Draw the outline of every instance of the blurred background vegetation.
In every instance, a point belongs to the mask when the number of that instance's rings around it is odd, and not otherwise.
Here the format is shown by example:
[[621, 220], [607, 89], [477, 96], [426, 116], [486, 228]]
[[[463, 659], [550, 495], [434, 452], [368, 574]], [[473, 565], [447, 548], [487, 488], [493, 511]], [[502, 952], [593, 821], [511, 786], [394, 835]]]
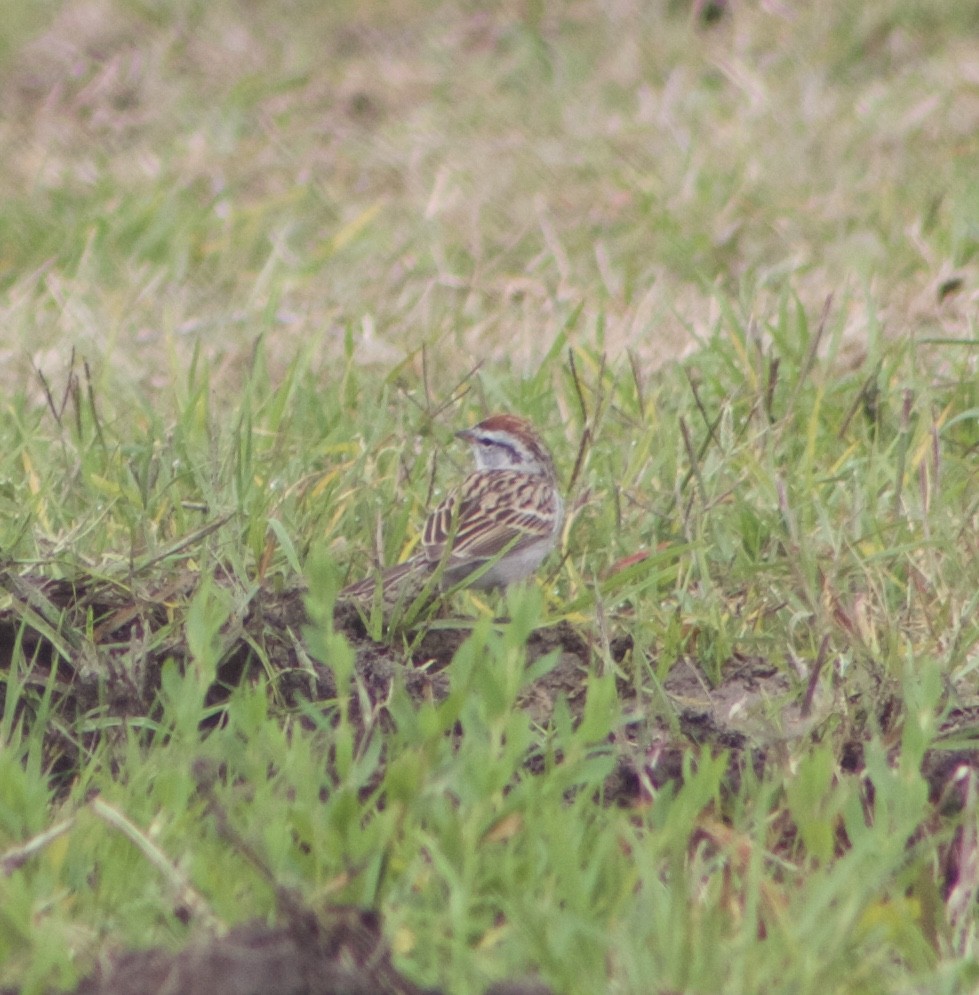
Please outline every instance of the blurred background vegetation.
[[197, 347], [219, 362], [224, 385], [235, 388], [255, 337], [266, 335], [284, 361], [304, 342], [330, 363], [348, 340], [359, 362], [391, 368], [428, 343], [447, 377], [479, 358], [510, 357], [523, 367], [538, 360], [562, 329], [615, 355], [630, 347], [648, 370], [687, 352], [714, 330], [722, 304], [762, 322], [789, 293], [814, 310], [832, 293], [857, 361], [866, 337], [882, 325], [890, 335], [959, 336], [975, 316], [979, 203], [979, 5], [911, 2], [741, 3], [713, 6], [671, 2], [458, 3], [181, 0], [163, 4], [123, 0], [6, 3], [0, 74], [5, 99], [0, 128], [0, 376], [9, 386], [32, 381], [31, 362], [50, 370], [76, 344], [111, 383], [158, 390]]

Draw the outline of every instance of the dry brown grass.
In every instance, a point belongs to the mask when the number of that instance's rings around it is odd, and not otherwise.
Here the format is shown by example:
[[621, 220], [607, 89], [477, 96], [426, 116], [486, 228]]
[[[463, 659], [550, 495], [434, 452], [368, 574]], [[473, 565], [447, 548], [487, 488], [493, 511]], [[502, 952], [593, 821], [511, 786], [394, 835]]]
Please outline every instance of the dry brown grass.
[[978, 65], [973, 40], [900, 4], [854, 16], [849, 5], [741, 5], [710, 28], [678, 6], [578, 3], [543, 11], [510, 3], [473, 11], [462, 6], [261, 4], [180, 4], [168, 13], [119, 0], [86, 0], [53, 7], [48, 22], [11, 45], [3, 71], [5, 91], [16, 94], [0, 127], [6, 154], [0, 175], [9, 245], [2, 261], [4, 342], [0, 361], [8, 385], [30, 380], [30, 364], [56, 368], [74, 344], [115, 381], [150, 389], [162, 387], [198, 346], [225, 370], [223, 381], [233, 388], [257, 333], [271, 337], [284, 361], [309, 342], [328, 364], [349, 333], [360, 362], [390, 368], [428, 343], [448, 379], [476, 358], [533, 366], [561, 333], [617, 354], [632, 348], [648, 369], [689, 352], [718, 325], [719, 303], [728, 300], [763, 328], [789, 292], [814, 311], [832, 293], [856, 358], [877, 322], [891, 335], [975, 335], [977, 210], [969, 172], [979, 130]]

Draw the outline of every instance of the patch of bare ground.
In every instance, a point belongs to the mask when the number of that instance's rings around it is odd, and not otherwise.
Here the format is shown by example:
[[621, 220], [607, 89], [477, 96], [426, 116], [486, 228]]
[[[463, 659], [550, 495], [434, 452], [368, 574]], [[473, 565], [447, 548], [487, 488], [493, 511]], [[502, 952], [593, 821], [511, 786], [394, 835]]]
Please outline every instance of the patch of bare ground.
[[[47, 767], [64, 784], [70, 780], [80, 757], [121, 723], [86, 722], [90, 731], [80, 738], [67, 733], [79, 718], [106, 717], [125, 721], [153, 716], [164, 662], [171, 659], [183, 666], [190, 652], [173, 617], [175, 604], [187, 602], [197, 581], [190, 572], [138, 589], [88, 578], [54, 579], [0, 571], [0, 669], [9, 672], [15, 653], [31, 662], [22, 678], [25, 690], [17, 704], [28, 727], [42, 689], [53, 688], [45, 734]], [[641, 782], [655, 788], [681, 776], [683, 756], [691, 750], [728, 751], [734, 788], [746, 763], [760, 773], [767, 763], [779, 763], [791, 741], [816, 734], [828, 711], [841, 704], [840, 689], [819, 694], [817, 706], [786, 668], [761, 658], [736, 655], [721, 669], [723, 679], [713, 684], [694, 658], [683, 658], [669, 671], [658, 694], [637, 691], [636, 681], [620, 676], [618, 688], [623, 711], [630, 719], [616, 744], [620, 762], [605, 801], [630, 804], [642, 794]], [[338, 695], [332, 670], [311, 658], [304, 645], [305, 588], [300, 583], [285, 589], [259, 588], [224, 626], [222, 661], [208, 699], [218, 706], [236, 685], [264, 673], [279, 701], [288, 708], [304, 700], [330, 705]], [[448, 666], [468, 635], [467, 628], [430, 628], [406, 650], [396, 641], [381, 643], [368, 638], [361, 616], [350, 606], [338, 605], [333, 623], [356, 650], [356, 680], [363, 694], [350, 701], [353, 722], [390, 721], [383, 708], [397, 677], [413, 701], [441, 701], [449, 692]], [[557, 650], [557, 663], [523, 690], [520, 702], [537, 723], [546, 724], [559, 697], [567, 702], [573, 716], [580, 717], [588, 672], [603, 665], [590, 633], [564, 622], [534, 632], [526, 646], [528, 666]], [[872, 696], [858, 689], [846, 706], [852, 714], [872, 711], [871, 724], [885, 732], [899, 729], [900, 717], [895, 698], [881, 684]], [[933, 794], [940, 794], [951, 771], [972, 756], [943, 750], [929, 754], [925, 764]], [[971, 727], [979, 720], [979, 709], [962, 706], [948, 711], [944, 732]], [[858, 738], [844, 743], [840, 763], [852, 773], [861, 770], [861, 744]], [[612, 652], [621, 661], [632, 648], [627, 636], [612, 640]], [[0, 684], [0, 709], [10, 684]], [[853, 722], [854, 731], [869, 723]], [[373, 715], [360, 714], [368, 704]]]
[[297, 905], [285, 917], [285, 925], [273, 927], [255, 921], [236, 926], [227, 935], [200, 940], [177, 952], [158, 949], [125, 952], [112, 958], [75, 990], [78, 995], [133, 995], [150, 991], [177, 991], [190, 995], [244, 995], [275, 992], [285, 995], [334, 995], [341, 992], [356, 995], [421, 995], [428, 990], [419, 988], [393, 968], [377, 916], [365, 910], [335, 906], [319, 913]]

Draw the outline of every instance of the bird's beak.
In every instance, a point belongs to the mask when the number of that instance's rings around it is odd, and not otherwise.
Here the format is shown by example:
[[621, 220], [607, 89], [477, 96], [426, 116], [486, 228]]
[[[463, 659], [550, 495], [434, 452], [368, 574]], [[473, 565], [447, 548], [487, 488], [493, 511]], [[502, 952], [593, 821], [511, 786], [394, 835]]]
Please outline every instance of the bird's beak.
[[456, 437], [467, 441], [471, 441], [473, 437], [472, 429], [465, 429], [456, 432], [455, 435]]

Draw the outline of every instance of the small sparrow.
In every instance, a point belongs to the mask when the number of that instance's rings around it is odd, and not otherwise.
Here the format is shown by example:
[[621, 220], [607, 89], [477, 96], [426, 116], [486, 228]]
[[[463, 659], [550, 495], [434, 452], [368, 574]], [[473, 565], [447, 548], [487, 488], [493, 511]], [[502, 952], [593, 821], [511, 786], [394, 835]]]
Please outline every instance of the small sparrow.
[[557, 542], [563, 519], [563, 502], [559, 493], [552, 458], [535, 429], [526, 419], [498, 413], [456, 434], [471, 445], [477, 467], [459, 488], [438, 505], [425, 522], [420, 549], [405, 562], [386, 570], [379, 579], [367, 578], [340, 591], [340, 598], [370, 603], [378, 582], [382, 588], [382, 605], [411, 605], [438, 571], [437, 582], [442, 589], [456, 586], [475, 574], [470, 585], [476, 588], [504, 587], [533, 573]]

